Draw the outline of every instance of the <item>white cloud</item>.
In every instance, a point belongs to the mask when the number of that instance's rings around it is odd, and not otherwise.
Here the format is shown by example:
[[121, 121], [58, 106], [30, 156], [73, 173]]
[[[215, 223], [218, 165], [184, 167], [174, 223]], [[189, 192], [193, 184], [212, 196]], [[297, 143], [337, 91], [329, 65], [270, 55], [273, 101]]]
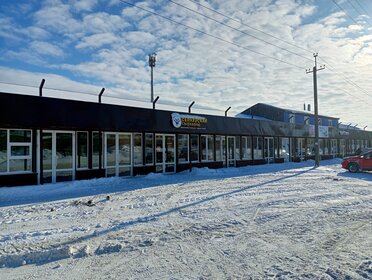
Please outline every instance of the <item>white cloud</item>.
[[112, 33], [98, 33], [100, 34], [96, 34], [82, 38], [81, 42], [76, 45], [76, 48], [98, 48], [108, 44], [112, 44], [119, 39]]
[[62, 49], [57, 46], [47, 42], [38, 41], [34, 41], [30, 43], [30, 48], [37, 53], [43, 56], [45, 55], [48, 56], [62, 57], [64, 54]]

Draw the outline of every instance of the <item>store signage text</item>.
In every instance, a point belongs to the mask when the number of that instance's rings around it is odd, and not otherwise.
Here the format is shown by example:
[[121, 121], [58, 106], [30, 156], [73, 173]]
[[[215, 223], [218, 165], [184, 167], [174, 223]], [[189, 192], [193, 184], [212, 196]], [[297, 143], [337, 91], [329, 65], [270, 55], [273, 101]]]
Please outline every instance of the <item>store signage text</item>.
[[207, 118], [199, 116], [182, 114], [176, 113], [172, 113], [171, 115], [172, 123], [175, 128], [199, 129], [206, 129], [207, 124], [208, 122]]

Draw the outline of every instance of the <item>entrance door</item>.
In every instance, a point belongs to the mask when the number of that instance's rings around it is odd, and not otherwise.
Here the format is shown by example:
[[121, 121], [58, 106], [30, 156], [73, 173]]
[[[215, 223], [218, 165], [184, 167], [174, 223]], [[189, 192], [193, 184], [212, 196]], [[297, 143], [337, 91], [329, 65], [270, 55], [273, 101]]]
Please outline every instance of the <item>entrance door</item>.
[[267, 163], [273, 163], [274, 161], [274, 151], [275, 153], [274, 144], [274, 138], [272, 137], [267, 137], [265, 138], [264, 139], [264, 156]]
[[163, 173], [171, 173], [176, 171], [175, 166], [175, 135], [157, 134], [156, 133], [155, 140], [155, 145], [156, 151], [155, 155], [156, 159], [156, 172]]
[[75, 141], [74, 132], [66, 132], [48, 131], [42, 133], [43, 161], [43, 183], [53, 183], [73, 180], [75, 176]]
[[227, 163], [228, 167], [231, 166], [235, 166], [235, 137], [233, 136], [227, 136]]
[[130, 176], [132, 173], [132, 138], [130, 133], [105, 133], [105, 161], [106, 175], [107, 177], [116, 176]]

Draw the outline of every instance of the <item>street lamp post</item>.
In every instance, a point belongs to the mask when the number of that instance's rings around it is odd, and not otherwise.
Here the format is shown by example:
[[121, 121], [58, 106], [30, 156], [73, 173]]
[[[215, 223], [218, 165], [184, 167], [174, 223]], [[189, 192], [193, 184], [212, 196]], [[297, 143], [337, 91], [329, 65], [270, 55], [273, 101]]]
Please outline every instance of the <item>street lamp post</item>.
[[156, 55], [157, 55], [154, 51], [154, 53], [148, 55], [149, 59], [148, 61], [149, 65], [151, 68], [151, 102], [155, 101], [154, 100], [154, 96], [153, 83], [153, 68], [155, 67], [156, 61]]

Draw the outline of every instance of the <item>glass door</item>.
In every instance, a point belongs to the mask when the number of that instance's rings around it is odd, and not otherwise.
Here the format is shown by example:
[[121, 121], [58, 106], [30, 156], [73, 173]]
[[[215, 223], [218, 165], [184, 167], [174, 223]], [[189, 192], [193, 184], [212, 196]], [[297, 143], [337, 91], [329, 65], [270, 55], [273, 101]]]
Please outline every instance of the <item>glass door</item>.
[[227, 161], [228, 167], [233, 166], [235, 166], [235, 137], [231, 136], [227, 136]]
[[175, 135], [156, 134], [155, 139], [155, 147], [156, 151], [155, 155], [156, 165], [156, 172], [171, 173], [176, 171], [175, 166]]
[[42, 135], [43, 159], [43, 183], [53, 183], [73, 180], [75, 175], [75, 141], [74, 132], [67, 132], [45, 131]]
[[274, 144], [274, 138], [272, 137], [267, 137], [265, 138], [264, 139], [264, 156], [267, 163], [273, 163], [274, 161], [274, 151], [275, 153]]
[[130, 176], [132, 173], [132, 138], [130, 133], [105, 133], [105, 161], [106, 175], [107, 177], [116, 176]]

